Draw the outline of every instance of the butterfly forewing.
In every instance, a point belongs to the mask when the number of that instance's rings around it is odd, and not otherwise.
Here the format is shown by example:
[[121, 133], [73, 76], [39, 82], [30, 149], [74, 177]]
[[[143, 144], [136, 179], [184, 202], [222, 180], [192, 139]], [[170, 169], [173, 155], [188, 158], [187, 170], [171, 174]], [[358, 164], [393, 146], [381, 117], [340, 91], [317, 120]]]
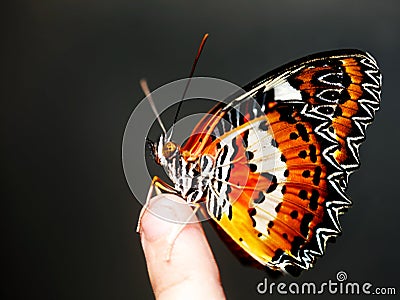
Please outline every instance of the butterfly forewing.
[[316, 257], [323, 255], [327, 241], [339, 235], [341, 230], [337, 216], [352, 204], [345, 193], [349, 175], [360, 166], [358, 148], [364, 139], [367, 125], [371, 123], [380, 103], [381, 75], [374, 59], [367, 54], [357, 50], [343, 50], [318, 54], [296, 61], [266, 75], [245, 87], [246, 93], [227, 105], [219, 104], [199, 123], [190, 139], [182, 149], [188, 158], [193, 160], [204, 155], [211, 155], [215, 162], [206, 199], [208, 213], [227, 236], [259, 264], [278, 270], [294, 273], [312, 267]]

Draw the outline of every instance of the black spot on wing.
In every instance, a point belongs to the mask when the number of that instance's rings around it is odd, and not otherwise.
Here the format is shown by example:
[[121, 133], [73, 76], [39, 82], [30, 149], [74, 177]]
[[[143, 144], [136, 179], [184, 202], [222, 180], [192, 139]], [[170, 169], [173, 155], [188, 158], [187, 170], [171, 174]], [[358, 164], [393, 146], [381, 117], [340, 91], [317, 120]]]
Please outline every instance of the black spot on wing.
[[232, 220], [232, 215], [233, 217], [232, 212], [232, 205], [231, 204], [227, 204], [229, 205], [228, 212], [228, 219], [231, 220]]
[[343, 104], [345, 102], [349, 100], [347, 99], [351, 99], [350, 94], [349, 94], [347, 89], [346, 89], [342, 90], [342, 91], [340, 95], [339, 104]]
[[[274, 100], [275, 100], [275, 90], [272, 88], [264, 92], [264, 101], [266, 101], [270, 102]], [[261, 105], [265, 103], [260, 103], [260, 105]]]
[[256, 214], [256, 209], [254, 208], [250, 208], [248, 211], [248, 213], [252, 221], [252, 222], [253, 227], [256, 227], [256, 222], [254, 218], [253, 218]]
[[281, 192], [283, 196], [286, 192], [286, 185], [283, 185], [281, 191]]
[[272, 257], [272, 261], [275, 261], [279, 259], [284, 253], [284, 251], [280, 248], [276, 250], [274, 256]]
[[318, 200], [320, 195], [318, 191], [314, 189], [313, 188], [310, 199], [308, 200], [310, 200], [309, 207], [312, 210], [316, 210], [318, 207]]
[[230, 185], [227, 185], [227, 192], [226, 192], [228, 196], [232, 191], [232, 189]]
[[317, 160], [316, 150], [316, 146], [312, 144], [310, 145], [309, 146], [310, 154], [310, 158], [311, 162], [315, 163]]
[[299, 137], [297, 133], [293, 132], [291, 132], [289, 136], [289, 137], [291, 140], [295, 140]]
[[312, 220], [314, 216], [314, 215], [310, 213], [305, 213], [303, 217], [300, 224], [300, 233], [305, 237], [309, 236], [308, 235], [309, 228], [309, 224]]
[[276, 148], [278, 147], [278, 144], [276, 140], [272, 138], [271, 141], [271, 145]]
[[[337, 104], [334, 114], [335, 117], [342, 116], [343, 112], [340, 106], [338, 105]], [[348, 99], [350, 99], [349, 97]]]
[[306, 200], [307, 198], [307, 191], [305, 190], [300, 190], [299, 194], [298, 195], [302, 200]]
[[267, 172], [264, 172], [260, 174], [260, 175], [266, 178], [271, 182], [270, 185], [266, 191], [267, 193], [271, 193], [272, 192], [276, 189], [278, 185], [277, 182], [277, 178], [276, 176], [272, 174]]
[[270, 182], [274, 181], [274, 177], [276, 181], [276, 176], [268, 172], [264, 172], [259, 174], [264, 177], [270, 181], [272, 181]]
[[222, 216], [222, 209], [220, 205], [218, 205], [218, 211], [216, 217], [218, 221], [220, 221]]
[[298, 216], [298, 211], [297, 210], [293, 210], [290, 214], [290, 216], [292, 219], [296, 219]]
[[317, 166], [314, 171], [313, 179], [313, 183], [316, 185], [319, 185], [321, 176], [322, 168], [319, 166]]
[[213, 214], [216, 218], [217, 216], [217, 205], [218, 207], [216, 200], [214, 200], [213, 203], [214, 207], [213, 205]]
[[256, 196], [258, 197], [254, 199], [254, 203], [258, 204], [262, 203], [265, 199], [265, 196], [263, 192], [259, 192], [258, 196]]
[[307, 132], [306, 128], [303, 124], [299, 123], [297, 125], [296, 123], [296, 128], [300, 137], [301, 137], [303, 141], [308, 142], [309, 142], [309, 136]]
[[321, 114], [329, 116], [333, 114], [334, 112], [334, 108], [330, 106], [319, 106], [317, 109], [320, 114], [321, 112]]
[[305, 150], [301, 150], [298, 154], [299, 157], [303, 159], [305, 159], [307, 156], [307, 152]]
[[268, 124], [268, 122], [266, 121], [261, 121], [259, 124], [259, 129], [263, 131], [267, 131], [269, 127]]
[[232, 126], [236, 127], [239, 126], [237, 118], [237, 110], [235, 109], [233, 109], [229, 111], [226, 116], [227, 116], [228, 120], [230, 120]]
[[208, 156], [203, 156], [201, 160], [201, 168], [202, 172], [206, 170], [207, 167], [209, 162], [210, 162], [208, 158], [206, 157]]
[[225, 162], [226, 157], [228, 153], [228, 145], [226, 145], [222, 148], [220, 156], [220, 163], [222, 166]]
[[273, 192], [277, 187], [278, 184], [276, 182], [272, 182], [268, 188], [266, 192], [269, 193]]
[[[230, 175], [231, 171], [234, 166], [234, 165], [232, 162], [229, 166], [229, 168], [227, 172], [226, 180], [227, 182], [230, 178]], [[229, 188], [230, 188], [229, 184], [228, 187]]]
[[245, 154], [245, 155], [248, 161], [249, 160], [250, 160], [254, 158], [254, 153], [250, 151], [246, 151]]
[[252, 164], [248, 164], [248, 166], [251, 172], [253, 172], [253, 173], [257, 171], [257, 166], [258, 165], [254, 164], [250, 163]]
[[[248, 140], [249, 130], [247, 130], [243, 132], [242, 137], [242, 142], [244, 147], [247, 148], [248, 146]], [[236, 140], [236, 139], [237, 138], [233, 139]]]
[[299, 251], [301, 246], [305, 241], [302, 237], [296, 235], [291, 243], [291, 252], [293, 255], [297, 255], [298, 251]]
[[[230, 159], [230, 161], [233, 161], [233, 158], [237, 155], [238, 151], [239, 150], [237, 145], [236, 142], [236, 137], [232, 139], [231, 144], [234, 150], [232, 155]], [[248, 135], [248, 130], [247, 133]], [[244, 137], [243, 140], [244, 142]], [[247, 137], [246, 140], [247, 142]]]
[[[259, 89], [257, 93], [256, 93], [254, 97], [260, 107], [266, 106], [265, 104], [269, 102], [274, 101], [275, 97], [275, 93], [274, 89], [271, 89], [264, 92], [264, 90], [263, 89]], [[263, 111], [265, 114], [265, 109]]]
[[292, 106], [285, 106], [277, 108], [277, 112], [281, 115], [280, 116], [279, 120], [282, 121], [286, 122], [290, 124], [294, 124], [298, 121], [293, 117], [294, 113], [294, 107]]

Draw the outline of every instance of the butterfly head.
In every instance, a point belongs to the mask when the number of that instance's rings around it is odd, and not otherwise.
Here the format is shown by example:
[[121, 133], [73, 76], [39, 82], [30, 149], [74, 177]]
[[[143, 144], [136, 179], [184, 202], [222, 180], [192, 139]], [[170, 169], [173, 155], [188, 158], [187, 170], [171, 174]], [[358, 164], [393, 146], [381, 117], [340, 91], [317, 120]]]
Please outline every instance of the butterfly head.
[[180, 152], [180, 146], [174, 142], [170, 140], [170, 138], [166, 136], [162, 135], [161, 135], [159, 140], [158, 143], [152, 145], [152, 151], [155, 161], [159, 164], [165, 167], [166, 167], [171, 160], [176, 157], [177, 157]]

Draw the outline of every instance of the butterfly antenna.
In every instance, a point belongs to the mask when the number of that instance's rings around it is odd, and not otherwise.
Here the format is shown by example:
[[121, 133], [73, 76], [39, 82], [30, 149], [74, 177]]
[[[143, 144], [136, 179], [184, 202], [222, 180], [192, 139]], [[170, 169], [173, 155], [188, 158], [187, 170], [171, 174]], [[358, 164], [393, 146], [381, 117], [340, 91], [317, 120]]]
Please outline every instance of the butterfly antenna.
[[140, 85], [145, 95], [148, 100], [151, 107], [160, 125], [163, 131], [165, 136], [167, 135], [166, 130], [161, 120], [158, 112], [155, 105], [150, 92], [147, 82], [145, 79], [141, 79], [140, 81]]
[[197, 52], [197, 54], [193, 63], [189, 77], [189, 79], [186, 84], [182, 97], [181, 101], [179, 102], [172, 127], [171, 134], [172, 136], [173, 128], [173, 127], [177, 121], [178, 116], [183, 102], [184, 98], [185, 97], [196, 67], [196, 66], [201, 54], [204, 47], [207, 39], [209, 35], [207, 32], [203, 37]]

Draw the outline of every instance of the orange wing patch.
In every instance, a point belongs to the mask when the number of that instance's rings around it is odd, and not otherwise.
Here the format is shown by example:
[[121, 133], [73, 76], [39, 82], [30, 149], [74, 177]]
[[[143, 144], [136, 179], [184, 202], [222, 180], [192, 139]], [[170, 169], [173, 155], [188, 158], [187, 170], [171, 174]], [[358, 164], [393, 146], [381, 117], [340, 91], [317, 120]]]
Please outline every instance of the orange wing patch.
[[[310, 68], [305, 68], [294, 78], [300, 82], [298, 86], [301, 91], [306, 93], [306, 101], [312, 105], [319, 106], [333, 104], [335, 105], [334, 114], [332, 117], [332, 130], [336, 136], [337, 141], [339, 146], [333, 155], [338, 164], [343, 164], [350, 156], [349, 150], [346, 139], [351, 134], [354, 129], [353, 118], [359, 111], [359, 101], [363, 94], [362, 84], [365, 77], [360, 62], [354, 58], [350, 57], [341, 59], [335, 64], [326, 65]], [[332, 99], [327, 103], [326, 99], [319, 97], [319, 92], [326, 90], [331, 90], [337, 94], [332, 94]], [[337, 76], [337, 83], [319, 80], [320, 76], [326, 75]]]
[[361, 84], [363, 77], [360, 66], [355, 59], [350, 58], [342, 60], [346, 74], [348, 74], [350, 78], [351, 82], [346, 89], [350, 97], [341, 104], [339, 106], [341, 110], [342, 114], [335, 117], [332, 121], [335, 132], [337, 136], [337, 140], [340, 146], [339, 149], [335, 151], [334, 156], [340, 165], [346, 160], [349, 155], [347, 146], [345, 138], [350, 135], [353, 128], [352, 117], [357, 113], [359, 109], [359, 105], [358, 101], [363, 94]]
[[[286, 112], [276, 110], [268, 114], [270, 129], [274, 134], [274, 143], [279, 153], [278, 157], [281, 161], [279, 172], [283, 173], [283, 180], [273, 181], [273, 172], [268, 176], [257, 171], [253, 172], [249, 166], [251, 162], [248, 156], [243, 134], [238, 135], [234, 141], [237, 151], [232, 160], [232, 167], [229, 178], [230, 188], [229, 199], [232, 205], [232, 218], [225, 213], [220, 220], [214, 219], [230, 238], [262, 265], [268, 265], [273, 268], [273, 261], [283, 253], [295, 257], [302, 246], [306, 244], [312, 239], [315, 226], [322, 222], [324, 211], [324, 203], [327, 193], [326, 171], [322, 161], [318, 142], [310, 125], [299, 120], [295, 122], [281, 121], [287, 117], [294, 118], [296, 116], [285, 116]], [[208, 153], [214, 152], [209, 149]]]

